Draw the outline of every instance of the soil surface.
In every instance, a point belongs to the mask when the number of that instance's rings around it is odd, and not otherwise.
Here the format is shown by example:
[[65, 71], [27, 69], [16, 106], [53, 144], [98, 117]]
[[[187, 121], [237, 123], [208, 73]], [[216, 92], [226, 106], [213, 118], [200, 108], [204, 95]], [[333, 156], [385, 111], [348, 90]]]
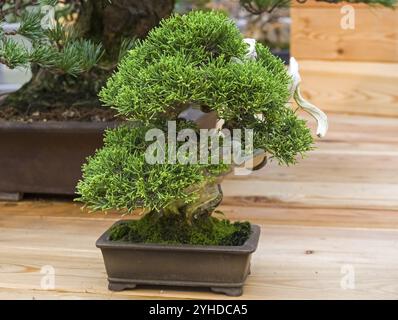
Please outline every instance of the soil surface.
[[207, 245], [226, 246], [241, 246], [249, 239], [252, 232], [250, 222], [231, 222], [227, 220], [220, 220], [214, 217], [205, 217], [199, 218], [194, 222], [189, 220], [183, 215], [172, 214], [160, 216], [156, 214], [150, 213], [138, 220], [126, 221], [112, 227], [110, 231], [110, 241], [121, 241], [133, 243], [173, 244]]
[[[26, 122], [30, 123], [35, 122], [60, 121], [101, 122], [111, 122], [116, 120], [116, 111], [108, 107], [84, 105], [78, 106], [75, 105], [71, 106], [56, 104], [51, 106], [37, 105], [33, 105], [21, 107], [22, 108], [4, 105], [4, 96], [0, 101], [0, 121], [5, 121]], [[121, 120], [119, 116], [117, 120]]]

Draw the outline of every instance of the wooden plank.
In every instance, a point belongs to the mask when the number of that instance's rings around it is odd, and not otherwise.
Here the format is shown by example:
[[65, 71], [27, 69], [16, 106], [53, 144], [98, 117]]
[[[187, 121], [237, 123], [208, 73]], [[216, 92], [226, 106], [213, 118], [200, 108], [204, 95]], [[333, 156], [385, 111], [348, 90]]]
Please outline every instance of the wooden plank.
[[341, 26], [341, 19], [346, 15], [340, 11], [346, 3], [337, 5], [333, 4], [322, 4], [311, 2], [302, 5], [294, 5], [291, 10], [292, 24], [291, 49], [292, 55], [299, 59], [326, 60], [353, 61], [388, 62], [398, 62], [398, 11], [379, 7], [354, 6], [355, 10], [355, 24], [354, 29], [343, 29]]
[[384, 7], [382, 6], [373, 5], [371, 8], [369, 5], [362, 3], [355, 3], [357, 4], [344, 2], [336, 3], [330, 3], [325, 1], [309, 0], [302, 0], [301, 2], [297, 1], [292, 1], [289, 5], [293, 8], [339, 8], [343, 6], [348, 4], [354, 7], [354, 8], [363, 9], [370, 9], [368, 8], [377, 9], [381, 9]]
[[380, 184], [365, 185], [358, 183], [304, 182], [292, 182], [266, 181], [239, 181], [239, 189], [236, 188], [237, 183], [229, 180], [223, 184], [223, 189], [225, 193], [226, 197], [241, 198], [258, 198], [275, 203], [288, 204], [293, 206], [308, 207], [314, 206], [318, 207], [380, 209], [398, 210], [397, 199], [398, 189], [398, 185]]
[[[398, 147], [397, 120], [389, 118], [376, 118], [330, 114], [331, 130], [327, 139], [318, 142], [318, 149], [295, 167], [283, 168], [272, 163], [266, 169], [248, 177], [230, 177], [225, 181], [226, 197], [220, 209], [232, 220], [249, 220], [261, 226], [262, 232], [258, 251], [253, 256], [252, 273], [247, 282], [242, 299], [398, 299], [398, 214], [397, 181]], [[81, 210], [80, 204], [69, 201], [42, 201], [0, 202], [0, 299], [231, 299], [204, 289], [200, 290], [177, 288], [141, 287], [136, 290], [114, 293], [107, 290], [106, 274], [100, 252], [95, 246], [95, 241], [103, 231], [120, 218], [119, 214], [112, 212], [106, 215]], [[42, 278], [41, 267], [51, 265], [55, 270], [55, 290], [46, 290], [39, 286]], [[355, 273], [354, 289], [342, 287], [341, 283], [347, 269]]]
[[295, 166], [287, 167], [281, 167], [275, 162], [271, 161], [267, 167], [248, 176], [229, 176], [223, 184], [223, 188], [227, 203], [242, 206], [255, 202], [261, 205], [267, 204], [292, 207], [313, 208], [336, 208], [386, 210], [398, 210], [398, 173], [396, 169], [398, 164], [398, 124], [397, 119], [358, 117], [343, 115], [338, 116], [331, 114], [330, 119], [330, 131], [326, 139], [318, 141], [316, 150], [311, 152]]
[[[259, 250], [254, 256], [252, 274], [249, 278], [242, 299], [331, 299], [336, 298], [345, 299], [354, 298], [397, 299], [398, 279], [397, 269], [398, 263], [397, 246], [398, 234], [397, 230], [379, 230], [347, 229], [268, 225], [264, 225]], [[45, 265], [52, 265], [55, 270], [55, 289], [52, 293], [53, 297], [62, 298], [69, 295], [73, 297], [89, 297], [127, 299], [145, 298], [210, 299], [228, 298], [202, 290], [188, 291], [181, 288], [162, 288], [146, 287], [120, 293], [110, 293], [106, 287], [106, 276], [102, 260], [98, 250], [92, 249], [93, 255], [81, 251], [81, 247], [90, 247], [97, 236], [90, 228], [86, 232], [87, 237], [79, 237], [63, 232], [61, 225], [66, 223], [60, 218], [59, 224], [60, 229], [51, 232], [58, 232], [69, 250], [63, 250], [52, 243], [45, 247], [39, 242], [34, 242], [35, 238], [45, 238], [52, 241], [53, 235], [43, 234], [41, 230], [29, 230], [30, 236], [26, 236], [28, 229], [11, 230], [16, 237], [9, 239], [5, 228], [1, 228], [0, 254], [2, 258], [0, 264], [0, 287], [8, 289], [11, 296], [13, 292], [31, 294], [34, 290], [36, 298], [47, 298], [49, 291], [41, 289], [40, 284], [41, 279], [40, 268]], [[356, 277], [356, 290], [344, 290], [340, 285], [343, 276], [340, 271], [346, 264], [354, 268]], [[13, 241], [21, 236], [25, 246], [15, 245]], [[69, 224], [73, 226], [74, 222], [68, 219]]]
[[398, 64], [369, 63], [349, 62], [334, 62], [314, 60], [300, 60], [301, 72], [303, 79], [302, 89], [305, 97], [325, 111], [364, 115], [389, 116], [398, 116]]
[[241, 220], [250, 221], [254, 223], [268, 225], [307, 226], [350, 228], [363, 228], [394, 229], [398, 229], [398, 216], [396, 210], [380, 210], [358, 209], [332, 208], [304, 207], [290, 206], [290, 204], [285, 204], [273, 203], [258, 197], [242, 198], [225, 198], [223, 204], [220, 208], [227, 218], [234, 220]]

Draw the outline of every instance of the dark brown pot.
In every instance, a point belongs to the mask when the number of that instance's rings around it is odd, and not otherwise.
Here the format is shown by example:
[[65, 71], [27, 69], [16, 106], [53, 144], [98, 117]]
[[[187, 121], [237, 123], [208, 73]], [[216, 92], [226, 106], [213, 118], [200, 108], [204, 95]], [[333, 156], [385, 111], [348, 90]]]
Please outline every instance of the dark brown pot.
[[115, 127], [117, 123], [63, 122], [33, 123], [0, 122], [0, 198], [11, 200], [17, 200], [24, 193], [58, 194], [73, 195], [78, 181], [81, 177], [81, 167], [87, 156], [94, 154], [95, 150], [101, 147], [103, 143], [103, 133], [106, 128]]
[[211, 246], [171, 245], [143, 244], [137, 244], [125, 242], [109, 241], [109, 230], [100, 237], [96, 244], [102, 252], [109, 282], [109, 289], [113, 291], [121, 291], [127, 289], [132, 289], [139, 285], [183, 286], [196, 287], [207, 287], [216, 292], [223, 293], [230, 296], [238, 296], [242, 295], [244, 283], [250, 272], [250, 266], [251, 254], [257, 249], [260, 233], [260, 226], [253, 225], [251, 238], [241, 247]]

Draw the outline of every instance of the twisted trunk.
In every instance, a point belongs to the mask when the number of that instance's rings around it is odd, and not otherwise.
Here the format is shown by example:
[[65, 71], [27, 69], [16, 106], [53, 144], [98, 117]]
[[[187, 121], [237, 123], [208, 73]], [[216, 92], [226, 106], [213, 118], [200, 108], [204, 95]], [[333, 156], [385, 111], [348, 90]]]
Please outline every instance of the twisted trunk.
[[182, 217], [188, 221], [196, 221], [209, 218], [221, 203], [223, 199], [223, 194], [220, 183], [209, 183], [211, 184], [206, 184], [200, 188], [194, 191], [199, 195], [198, 199], [194, 202], [188, 204], [183, 201], [178, 200], [170, 204], [159, 212], [153, 211], [150, 213], [155, 217], [160, 214], [160, 216], [165, 215], [177, 216]]

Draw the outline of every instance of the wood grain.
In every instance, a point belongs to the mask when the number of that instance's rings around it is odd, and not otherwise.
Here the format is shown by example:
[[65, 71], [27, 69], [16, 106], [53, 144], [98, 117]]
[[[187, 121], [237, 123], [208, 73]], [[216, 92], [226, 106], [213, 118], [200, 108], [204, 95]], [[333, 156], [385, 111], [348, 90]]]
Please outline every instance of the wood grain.
[[[396, 270], [398, 263], [397, 246], [398, 234], [396, 230], [317, 227], [306, 227], [283, 225], [263, 225], [259, 251], [254, 255], [252, 274], [248, 280], [242, 299], [295, 299], [378, 298], [397, 299], [398, 277]], [[64, 226], [73, 223], [59, 218], [58, 225], [49, 228], [46, 233], [36, 229], [29, 230], [29, 235], [21, 236], [27, 230], [13, 229], [6, 233], [2, 229], [0, 249], [1, 260], [0, 287], [0, 296], [7, 298], [87, 298], [109, 299], [164, 298], [223, 299], [227, 297], [210, 293], [206, 290], [185, 291], [180, 288], [160, 288], [146, 287], [120, 293], [111, 293], [106, 288], [106, 275], [99, 251], [92, 245], [98, 234], [96, 228], [87, 229], [84, 237], [71, 234], [64, 230]], [[40, 289], [41, 274], [40, 270], [43, 265], [52, 265], [56, 273], [55, 283], [56, 288], [53, 292]], [[354, 267], [356, 278], [356, 290], [343, 290], [340, 285], [342, 277], [341, 270], [346, 264]], [[37, 238], [46, 238], [49, 243], [37, 242]], [[20, 238], [17, 244], [15, 237], [9, 238], [10, 232]]]
[[341, 20], [344, 15], [340, 9], [347, 4], [321, 4], [310, 0], [308, 3], [301, 5], [297, 4], [293, 6], [291, 10], [292, 24], [291, 48], [293, 56], [300, 59], [352, 61], [381, 62], [398, 62], [398, 11], [379, 7], [367, 7], [363, 5], [352, 6], [355, 10], [355, 22], [354, 29], [343, 29], [341, 26]]
[[325, 111], [364, 115], [389, 116], [398, 117], [398, 64], [376, 63], [349, 62], [310, 60], [300, 60], [301, 72], [303, 80], [302, 87], [305, 97]]
[[[262, 171], [248, 177], [231, 177], [225, 181], [226, 197], [221, 209], [232, 220], [249, 220], [260, 225], [262, 229], [259, 249], [253, 256], [252, 273], [247, 282], [242, 299], [398, 299], [398, 139], [396, 119], [335, 115], [330, 115], [331, 129], [327, 139], [317, 143], [319, 148], [302, 161], [296, 167], [282, 168], [273, 163]], [[140, 287], [135, 290], [118, 293], [108, 291], [105, 271], [100, 251], [94, 245], [99, 235], [121, 216], [116, 213], [90, 213], [80, 208], [80, 204], [69, 201], [39, 200], [14, 203], [10, 202], [0, 202], [0, 299], [230, 299], [204, 289], [196, 290], [177, 288]], [[55, 289], [50, 291], [40, 288], [41, 268], [49, 264], [55, 268]], [[355, 275], [355, 288], [350, 289], [340, 286], [347, 266]]]
[[355, 24], [354, 29], [345, 29], [341, 27], [341, 20], [344, 15], [340, 9], [348, 3], [331, 4], [310, 0], [303, 4], [294, 2], [291, 11], [292, 22], [291, 37], [291, 54], [300, 61], [302, 71], [304, 95], [317, 105], [327, 111], [363, 115], [389, 116], [398, 117], [398, 10], [394, 10], [375, 6], [367, 6], [363, 4], [351, 5], [355, 11]]

